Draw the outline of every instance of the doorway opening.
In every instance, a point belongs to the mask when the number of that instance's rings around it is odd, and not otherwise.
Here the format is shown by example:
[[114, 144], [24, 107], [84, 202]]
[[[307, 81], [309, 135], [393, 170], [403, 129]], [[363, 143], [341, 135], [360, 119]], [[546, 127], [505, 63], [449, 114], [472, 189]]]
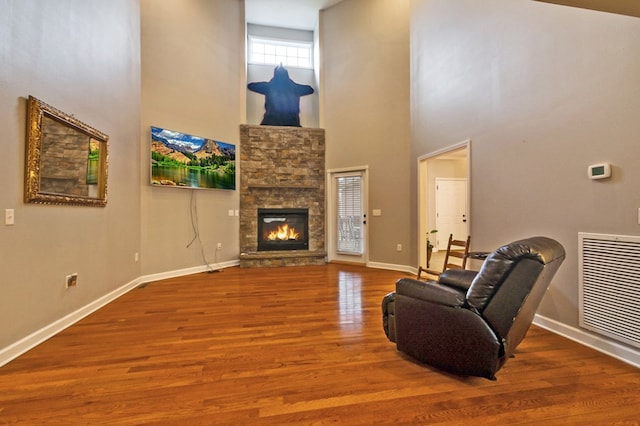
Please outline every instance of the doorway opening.
[[[467, 140], [460, 143], [418, 158], [418, 265], [425, 265], [427, 254], [427, 236], [434, 247], [434, 251], [446, 248], [449, 234], [453, 234], [456, 239], [465, 239], [470, 234], [471, 226], [470, 201], [470, 155], [471, 141]], [[439, 232], [429, 233], [435, 229]]]

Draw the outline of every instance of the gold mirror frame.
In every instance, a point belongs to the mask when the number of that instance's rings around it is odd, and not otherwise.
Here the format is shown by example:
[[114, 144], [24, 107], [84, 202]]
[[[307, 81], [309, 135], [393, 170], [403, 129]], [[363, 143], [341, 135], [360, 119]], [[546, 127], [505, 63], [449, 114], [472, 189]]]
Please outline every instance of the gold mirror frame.
[[27, 109], [26, 154], [25, 179], [25, 202], [30, 203], [71, 205], [105, 207], [107, 202], [108, 136], [71, 116], [29, 95]]

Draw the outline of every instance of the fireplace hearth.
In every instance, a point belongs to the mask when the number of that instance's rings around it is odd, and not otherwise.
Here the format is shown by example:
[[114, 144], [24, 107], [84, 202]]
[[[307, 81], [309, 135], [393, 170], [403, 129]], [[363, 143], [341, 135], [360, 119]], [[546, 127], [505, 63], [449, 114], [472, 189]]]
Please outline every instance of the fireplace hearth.
[[269, 208], [271, 209], [260, 208], [258, 211], [258, 228], [257, 232], [258, 244], [258, 251], [299, 250], [308, 250], [309, 241], [308, 234], [308, 209], [298, 208]]

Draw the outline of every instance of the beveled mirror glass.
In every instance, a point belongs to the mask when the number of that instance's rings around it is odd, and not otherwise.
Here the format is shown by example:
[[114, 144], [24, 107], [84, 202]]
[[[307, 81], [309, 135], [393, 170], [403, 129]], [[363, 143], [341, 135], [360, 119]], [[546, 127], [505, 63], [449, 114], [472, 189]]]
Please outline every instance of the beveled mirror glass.
[[60, 204], [104, 207], [107, 201], [108, 136], [71, 116], [29, 95], [28, 101], [25, 182], [25, 202], [45, 204]]

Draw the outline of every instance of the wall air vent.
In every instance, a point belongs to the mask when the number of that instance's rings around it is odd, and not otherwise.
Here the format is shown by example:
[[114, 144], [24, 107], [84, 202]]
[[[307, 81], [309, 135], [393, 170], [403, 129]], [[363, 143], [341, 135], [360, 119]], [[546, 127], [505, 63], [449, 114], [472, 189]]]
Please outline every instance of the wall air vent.
[[637, 311], [640, 304], [640, 237], [597, 234], [579, 233], [579, 322], [581, 327], [636, 347], [640, 347], [640, 316]]

